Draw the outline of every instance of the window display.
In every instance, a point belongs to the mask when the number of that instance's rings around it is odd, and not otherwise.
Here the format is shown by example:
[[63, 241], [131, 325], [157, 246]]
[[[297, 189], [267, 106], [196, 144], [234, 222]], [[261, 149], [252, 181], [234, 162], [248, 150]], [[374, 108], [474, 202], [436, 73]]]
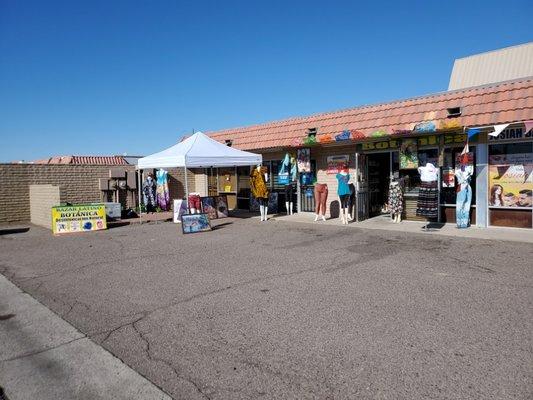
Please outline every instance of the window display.
[[526, 143], [515, 143], [491, 145], [489, 149], [489, 188], [488, 192], [489, 198], [489, 206], [494, 207], [520, 207], [529, 208], [533, 207], [532, 195], [533, 191], [533, 143], [528, 142]]

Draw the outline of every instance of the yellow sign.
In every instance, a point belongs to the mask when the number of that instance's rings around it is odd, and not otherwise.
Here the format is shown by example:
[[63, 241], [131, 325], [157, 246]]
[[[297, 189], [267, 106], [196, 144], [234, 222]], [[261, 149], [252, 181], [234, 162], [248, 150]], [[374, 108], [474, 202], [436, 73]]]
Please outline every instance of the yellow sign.
[[105, 205], [101, 204], [102, 205], [84, 205], [60, 206], [52, 207], [52, 229], [54, 234], [81, 232], [98, 230], [102, 230], [107, 228], [106, 220]]
[[[380, 141], [372, 142], [365, 142], [361, 143], [362, 149], [363, 151], [380, 150], [384, 150], [397, 149], [400, 147], [401, 139], [391, 139], [389, 140]], [[445, 134], [444, 137], [444, 144], [446, 145], [461, 144], [465, 144], [467, 136], [464, 134]], [[416, 138], [418, 147], [431, 146], [438, 146], [439, 144], [438, 136], [434, 135], [430, 135], [428, 136], [422, 136]]]

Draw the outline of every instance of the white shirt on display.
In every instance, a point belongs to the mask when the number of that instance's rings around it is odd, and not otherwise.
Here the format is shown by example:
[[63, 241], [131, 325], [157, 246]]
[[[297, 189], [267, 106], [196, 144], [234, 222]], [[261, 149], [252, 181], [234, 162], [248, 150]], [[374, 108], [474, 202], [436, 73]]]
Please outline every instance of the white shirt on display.
[[418, 170], [422, 182], [433, 182], [438, 180], [438, 171], [436, 167], [431, 163], [426, 163], [425, 167], [419, 167]]

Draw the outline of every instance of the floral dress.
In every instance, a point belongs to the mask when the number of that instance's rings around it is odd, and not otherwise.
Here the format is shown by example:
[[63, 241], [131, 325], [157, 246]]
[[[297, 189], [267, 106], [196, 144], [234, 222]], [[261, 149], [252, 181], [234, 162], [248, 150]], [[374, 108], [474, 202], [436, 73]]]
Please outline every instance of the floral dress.
[[389, 190], [389, 209], [392, 214], [401, 214], [403, 211], [403, 195], [402, 190], [399, 184], [390, 185]]

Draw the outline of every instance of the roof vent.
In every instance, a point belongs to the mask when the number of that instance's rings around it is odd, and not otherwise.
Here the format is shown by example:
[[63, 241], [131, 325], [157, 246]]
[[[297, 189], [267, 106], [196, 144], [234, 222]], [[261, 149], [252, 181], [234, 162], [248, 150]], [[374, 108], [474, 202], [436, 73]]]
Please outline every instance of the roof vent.
[[309, 137], [318, 135], [317, 134], [317, 128], [308, 128], [307, 135]]
[[230, 139], [226, 139], [225, 142], [225, 143], [228, 147], [232, 147], [233, 142], [234, 141]]
[[456, 117], [461, 116], [461, 111], [462, 113], [461, 107], [453, 107], [451, 108], [447, 108], [448, 115], [447, 116], [448, 118], [452, 118]]

